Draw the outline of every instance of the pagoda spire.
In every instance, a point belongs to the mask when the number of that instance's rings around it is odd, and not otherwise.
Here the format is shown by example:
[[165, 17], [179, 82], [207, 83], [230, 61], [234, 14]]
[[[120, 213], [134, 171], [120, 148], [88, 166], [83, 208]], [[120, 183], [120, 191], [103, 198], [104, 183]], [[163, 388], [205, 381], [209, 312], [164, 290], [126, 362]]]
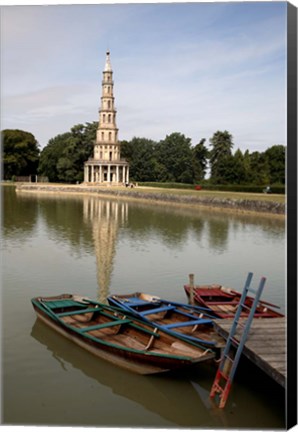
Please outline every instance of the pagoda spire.
[[[110, 60], [110, 52], [106, 51], [106, 60], [103, 74], [101, 104], [99, 111], [99, 123], [97, 131], [97, 139], [95, 147], [100, 159], [110, 160], [110, 152], [104, 155], [104, 150], [108, 149], [102, 146], [103, 144], [113, 146], [113, 148], [108, 148], [113, 151], [112, 160], [117, 160], [120, 156], [120, 150], [118, 140], [118, 130], [116, 126], [116, 111], [114, 103], [113, 85], [114, 87], [113, 78], [113, 73]], [[101, 151], [102, 153], [102, 157], [100, 157]]]
[[110, 54], [109, 49], [106, 53], [106, 59], [104, 71], [107, 72], [111, 72], [112, 70], [110, 59]]

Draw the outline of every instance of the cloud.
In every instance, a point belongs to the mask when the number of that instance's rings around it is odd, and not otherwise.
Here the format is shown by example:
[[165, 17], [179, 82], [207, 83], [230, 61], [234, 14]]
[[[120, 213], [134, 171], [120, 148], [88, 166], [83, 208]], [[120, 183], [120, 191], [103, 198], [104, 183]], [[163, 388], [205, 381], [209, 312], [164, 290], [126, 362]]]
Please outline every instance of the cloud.
[[[277, 38], [268, 43], [244, 46], [240, 43], [236, 46], [232, 46], [227, 55], [224, 48], [224, 42], [212, 41], [201, 42], [196, 46], [192, 44], [185, 47], [184, 51], [178, 49], [175, 57], [170, 55], [159, 58], [158, 65], [156, 57], [149, 70], [147, 63], [133, 69], [130, 77], [116, 84], [116, 101], [120, 101], [118, 120], [121, 135], [128, 139], [130, 134], [147, 136], [153, 139], [161, 139], [169, 132], [179, 130], [193, 138], [193, 143], [198, 142], [202, 137], [210, 138], [216, 130], [227, 129], [234, 134], [243, 149], [254, 142], [254, 148], [272, 145], [272, 141], [284, 144], [285, 118], [285, 63], [277, 61], [283, 46], [283, 41]], [[245, 137], [249, 137], [247, 143]]]
[[17, 95], [7, 96], [2, 99], [2, 120], [3, 128], [18, 128], [33, 132], [42, 147], [46, 145], [49, 139], [58, 134], [68, 131], [74, 124], [83, 123], [92, 119], [97, 120], [96, 111], [97, 111], [96, 100], [94, 100], [94, 105], [90, 104], [90, 100], [94, 99], [95, 89], [93, 85], [76, 86], [72, 84], [71, 85], [59, 86], [44, 88], [40, 90], [25, 93]]

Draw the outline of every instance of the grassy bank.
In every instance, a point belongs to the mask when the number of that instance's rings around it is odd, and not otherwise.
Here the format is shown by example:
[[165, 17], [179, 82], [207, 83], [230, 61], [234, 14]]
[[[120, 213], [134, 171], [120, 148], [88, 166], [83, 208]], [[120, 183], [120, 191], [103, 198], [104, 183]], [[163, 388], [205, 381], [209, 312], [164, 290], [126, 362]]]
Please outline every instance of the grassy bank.
[[[189, 184], [179, 183], [170, 183], [148, 182], [140, 182], [138, 186], [145, 186], [155, 188], [176, 189], [193, 190], [197, 190], [198, 186], [203, 191], [217, 191], [237, 192], [250, 193], [263, 194], [264, 190], [267, 186], [265, 185], [261, 186], [253, 185], [246, 185], [226, 184], [224, 185], [212, 184], [204, 182], [200, 185]], [[270, 185], [270, 192], [275, 194], [285, 195], [285, 185], [278, 184]]]
[[17, 191], [30, 192], [57, 193], [95, 194], [100, 196], [113, 197], [124, 199], [140, 200], [163, 204], [169, 204], [196, 207], [202, 206], [212, 208], [217, 210], [222, 209], [244, 213], [258, 213], [280, 215], [285, 215], [285, 197], [281, 195], [231, 192], [202, 191], [169, 189], [159, 189], [146, 187], [128, 188], [123, 187], [93, 186], [81, 184], [77, 185], [34, 183], [28, 183], [24, 184], [17, 184]]
[[285, 204], [285, 196], [278, 194], [251, 193], [247, 192], [240, 192], [218, 191], [202, 190], [198, 191], [194, 190], [178, 189], [155, 188], [142, 186], [135, 190], [141, 190], [145, 193], [156, 194], [170, 194], [179, 196], [183, 195], [188, 196], [192, 196], [198, 198], [207, 198], [209, 199], [214, 198], [234, 200], [250, 200], [272, 202], [280, 203]]

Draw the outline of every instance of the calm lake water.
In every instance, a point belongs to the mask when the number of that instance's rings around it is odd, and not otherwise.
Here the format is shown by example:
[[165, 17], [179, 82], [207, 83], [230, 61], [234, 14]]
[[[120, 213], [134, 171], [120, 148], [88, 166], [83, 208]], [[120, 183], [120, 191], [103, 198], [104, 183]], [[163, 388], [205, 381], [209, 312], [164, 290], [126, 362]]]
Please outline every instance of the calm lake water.
[[256, 287], [262, 275], [267, 277], [263, 298], [279, 305], [285, 312], [285, 222], [275, 218], [233, 215], [209, 210], [195, 210], [103, 199], [91, 196], [41, 195], [16, 192], [13, 186], [4, 186], [3, 191], [2, 267], [2, 420], [5, 424], [114, 426], [164, 428], [266, 428], [275, 429], [285, 427], [284, 390], [243, 358], [240, 363], [225, 410], [214, 409], [208, 397], [217, 367], [211, 365], [203, 365], [180, 373], [146, 377], [132, 374], [96, 358], [37, 321], [30, 300], [33, 296], [75, 293], [105, 302], [108, 294], [142, 291], [178, 301], [187, 301], [182, 285], [188, 281], [188, 273], [195, 273], [195, 283], [219, 283], [242, 290], [248, 271], [254, 272], [253, 282]]

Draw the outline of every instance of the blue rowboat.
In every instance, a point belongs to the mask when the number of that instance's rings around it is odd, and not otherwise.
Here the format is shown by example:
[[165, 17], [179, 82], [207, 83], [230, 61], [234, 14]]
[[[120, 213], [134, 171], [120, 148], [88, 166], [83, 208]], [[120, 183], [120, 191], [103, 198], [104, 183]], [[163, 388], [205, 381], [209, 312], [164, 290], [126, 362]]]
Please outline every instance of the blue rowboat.
[[225, 345], [224, 341], [215, 331], [213, 325], [214, 316], [210, 314], [207, 308], [190, 305], [163, 299], [143, 293], [137, 292], [132, 294], [120, 295], [112, 295], [108, 297], [109, 304], [123, 309], [122, 310], [130, 313], [146, 322], [153, 324], [157, 327], [174, 335], [198, 344], [215, 348], [220, 348]]

